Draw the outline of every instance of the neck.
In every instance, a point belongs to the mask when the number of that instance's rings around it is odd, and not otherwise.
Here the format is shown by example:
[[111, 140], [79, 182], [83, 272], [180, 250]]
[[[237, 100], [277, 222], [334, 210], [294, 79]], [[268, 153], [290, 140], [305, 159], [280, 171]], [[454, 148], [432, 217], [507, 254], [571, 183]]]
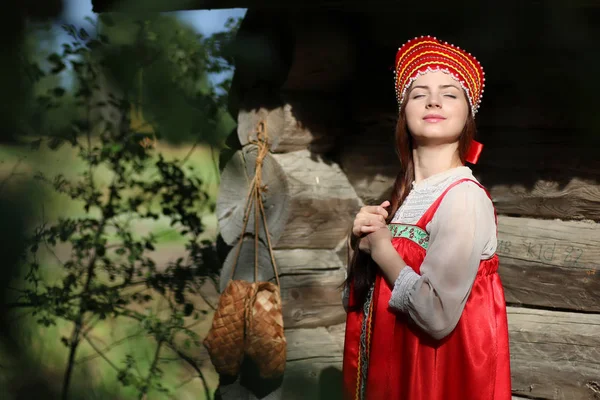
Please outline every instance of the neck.
[[429, 177], [463, 165], [460, 159], [458, 151], [458, 142], [453, 143], [432, 146], [418, 146], [413, 149], [413, 157], [415, 173], [415, 182], [419, 182]]

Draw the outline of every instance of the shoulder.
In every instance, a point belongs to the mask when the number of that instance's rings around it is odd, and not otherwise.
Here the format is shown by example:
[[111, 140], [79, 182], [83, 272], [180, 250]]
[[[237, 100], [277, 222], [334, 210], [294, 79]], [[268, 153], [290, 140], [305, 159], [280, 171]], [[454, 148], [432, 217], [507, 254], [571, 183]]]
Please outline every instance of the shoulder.
[[457, 181], [454, 187], [450, 188], [442, 201], [449, 199], [462, 199], [474, 201], [477, 200], [491, 203], [491, 201], [487, 191], [483, 185], [478, 182], [475, 178], [465, 180]]
[[462, 218], [469, 216], [476, 218], [490, 218], [495, 219], [494, 206], [485, 188], [474, 179], [458, 183], [447, 192], [441, 201], [439, 207], [437, 214], [444, 214], [449, 217]]

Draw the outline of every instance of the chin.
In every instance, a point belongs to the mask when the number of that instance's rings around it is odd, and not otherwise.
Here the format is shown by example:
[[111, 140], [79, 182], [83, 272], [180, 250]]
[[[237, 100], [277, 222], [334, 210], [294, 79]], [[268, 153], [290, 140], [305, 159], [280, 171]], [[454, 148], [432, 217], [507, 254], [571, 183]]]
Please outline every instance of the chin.
[[424, 144], [440, 144], [453, 143], [459, 140], [460, 135], [448, 135], [447, 130], [446, 132], [442, 130], [438, 129], [426, 129], [418, 134], [413, 136], [417, 142]]

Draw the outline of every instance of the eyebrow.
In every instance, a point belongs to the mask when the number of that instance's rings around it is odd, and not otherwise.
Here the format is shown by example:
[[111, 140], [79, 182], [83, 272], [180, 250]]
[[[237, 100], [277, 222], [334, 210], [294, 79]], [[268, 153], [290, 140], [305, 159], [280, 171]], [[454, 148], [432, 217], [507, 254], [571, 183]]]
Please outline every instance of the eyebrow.
[[[439, 87], [440, 89], [453, 88], [460, 90], [456, 85], [450, 84], [446, 84], [448, 85], [440, 85]], [[417, 85], [419, 86], [414, 86], [411, 90], [411, 91], [418, 88], [423, 89], [429, 90], [430, 89], [429, 86]]]

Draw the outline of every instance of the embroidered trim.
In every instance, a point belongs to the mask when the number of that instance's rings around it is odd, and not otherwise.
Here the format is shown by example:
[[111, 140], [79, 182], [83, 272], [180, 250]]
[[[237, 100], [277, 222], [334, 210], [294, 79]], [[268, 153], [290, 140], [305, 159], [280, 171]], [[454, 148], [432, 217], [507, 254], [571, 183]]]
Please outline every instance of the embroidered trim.
[[364, 400], [366, 395], [366, 389], [371, 337], [371, 327], [373, 306], [372, 301], [373, 298], [374, 284], [370, 289], [363, 307], [364, 316], [361, 328], [359, 353], [358, 368], [357, 387], [355, 399], [358, 400]]
[[429, 235], [426, 231], [416, 225], [412, 225], [396, 224], [393, 223], [388, 225], [388, 228], [392, 234], [392, 238], [405, 238], [410, 240], [414, 242], [422, 247], [427, 250], [429, 243]]
[[[458, 83], [466, 93], [469, 104], [473, 115], [476, 114], [480, 106], [481, 99], [474, 99], [468, 87], [462, 82], [458, 76], [449, 70], [449, 68], [445, 68], [438, 66], [432, 67], [428, 66], [424, 71], [418, 71], [416, 76], [409, 78], [408, 82], [404, 86], [401, 91], [399, 89], [396, 94], [398, 103], [400, 107], [406, 99], [406, 93], [411, 84], [419, 77], [426, 74], [430, 72], [435, 72], [440, 71], [445, 73], [449, 75]], [[394, 76], [395, 81], [398, 79]]]

